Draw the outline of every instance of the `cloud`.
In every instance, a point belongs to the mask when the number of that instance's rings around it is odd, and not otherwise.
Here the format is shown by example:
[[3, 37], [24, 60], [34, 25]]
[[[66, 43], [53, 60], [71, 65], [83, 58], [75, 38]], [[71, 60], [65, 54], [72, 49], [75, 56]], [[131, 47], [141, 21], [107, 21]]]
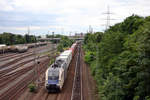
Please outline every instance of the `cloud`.
[[110, 21], [111, 25], [122, 21], [127, 17], [133, 14], [138, 14], [142, 16], [148, 16], [150, 13], [150, 1], [148, 0], [95, 0], [0, 0], [0, 7], [1, 5], [0, 14], [0, 22], [1, 20], [0, 27], [0, 32], [6, 31], [17, 32], [24, 32], [26, 31], [28, 26], [31, 26], [32, 31], [35, 32], [41, 33], [45, 33], [48, 31], [54, 31], [60, 33], [63, 31], [67, 34], [71, 31], [72, 32], [78, 31], [79, 32], [86, 32], [88, 28], [89, 24], [90, 26], [91, 24], [95, 31], [101, 31], [105, 29], [104, 25], [107, 21], [103, 19], [106, 19], [107, 15], [103, 14], [103, 13], [107, 11], [108, 4], [110, 8], [110, 12], [112, 12], [115, 14], [110, 15], [112, 19], [116, 19], [117, 20], [112, 20]]
[[12, 5], [10, 5], [8, 0], [0, 0], [0, 7], [1, 7], [0, 11], [12, 11], [13, 9]]

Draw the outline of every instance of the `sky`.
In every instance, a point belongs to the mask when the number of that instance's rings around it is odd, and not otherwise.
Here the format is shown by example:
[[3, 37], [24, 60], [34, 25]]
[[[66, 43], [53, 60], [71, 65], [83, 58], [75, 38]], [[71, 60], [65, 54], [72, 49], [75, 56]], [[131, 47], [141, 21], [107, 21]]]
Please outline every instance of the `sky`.
[[72, 35], [75, 33], [79, 33], [81, 32], [86, 33], [89, 27], [90, 24], [94, 32], [100, 31], [104, 31], [106, 28], [105, 23], [106, 25], [106, 22], [107, 14], [104, 14], [108, 11], [108, 7], [109, 7], [109, 11], [113, 14], [110, 14], [110, 19], [114, 19], [115, 20], [110, 20], [110, 25], [113, 25], [117, 23], [121, 22], [127, 17], [132, 15], [133, 14], [137, 14], [141, 16], [149, 16], [150, 14], [150, 0], [0, 0], [0, 33], [5, 32], [9, 32], [17, 34], [21, 34], [23, 35], [27, 33], [28, 29], [30, 29], [30, 34], [35, 35], [41, 35], [52, 34], [52, 32], [55, 32], [55, 34]]

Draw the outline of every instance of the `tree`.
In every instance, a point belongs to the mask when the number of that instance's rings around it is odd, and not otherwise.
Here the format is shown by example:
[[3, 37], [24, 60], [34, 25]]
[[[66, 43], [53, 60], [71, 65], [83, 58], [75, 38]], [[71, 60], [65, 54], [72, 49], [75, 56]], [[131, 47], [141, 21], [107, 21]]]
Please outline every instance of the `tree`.
[[27, 34], [24, 36], [10, 33], [4, 32], [4, 33], [0, 35], [0, 42], [1, 44], [12, 45], [18, 44], [31, 43], [36, 42], [36, 37], [32, 35], [27, 35]]
[[74, 41], [70, 39], [66, 36], [62, 36], [59, 44], [58, 43], [58, 47], [57, 50], [61, 52], [63, 51], [63, 48], [68, 47], [70, 47]]
[[3, 42], [2, 39], [2, 35], [0, 33], [0, 44], [4, 43]]
[[[136, 15], [132, 15], [124, 20], [123, 22], [116, 24], [112, 26], [101, 35], [89, 34], [86, 35], [84, 40], [85, 60], [90, 66], [90, 68], [97, 82], [99, 91], [99, 95], [101, 96], [101, 100], [149, 100], [150, 98], [150, 79], [149, 81], [150, 73], [150, 66], [149, 68], [150, 62], [150, 26], [150, 18], [149, 16], [145, 18]], [[93, 59], [93, 55], [94, 53], [97, 58], [98, 59]], [[98, 47], [98, 49], [95, 48]], [[96, 39], [99, 38], [101, 39]]]

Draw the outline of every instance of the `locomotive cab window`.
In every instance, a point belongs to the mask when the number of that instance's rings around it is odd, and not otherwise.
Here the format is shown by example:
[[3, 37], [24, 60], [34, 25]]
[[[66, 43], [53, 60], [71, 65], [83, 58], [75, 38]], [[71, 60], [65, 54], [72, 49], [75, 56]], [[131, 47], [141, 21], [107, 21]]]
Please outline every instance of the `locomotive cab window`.
[[48, 80], [58, 80], [59, 78], [59, 71], [49, 71], [48, 76]]

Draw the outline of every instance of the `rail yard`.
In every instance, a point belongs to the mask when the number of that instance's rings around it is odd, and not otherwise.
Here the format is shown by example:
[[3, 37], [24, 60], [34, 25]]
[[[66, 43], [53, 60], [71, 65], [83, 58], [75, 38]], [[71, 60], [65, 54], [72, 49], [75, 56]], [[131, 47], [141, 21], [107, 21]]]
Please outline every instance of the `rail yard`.
[[[0, 54], [0, 100], [92, 100], [96, 96], [92, 93], [94, 93], [96, 89], [95, 85], [96, 86], [94, 81], [90, 74], [89, 70], [83, 60], [84, 52], [83, 52], [81, 44], [79, 43], [75, 46], [74, 44], [71, 49], [70, 49], [72, 58], [71, 58], [66, 72], [67, 76], [62, 85], [62, 89], [59, 92], [57, 91], [48, 92], [45, 86], [46, 82], [45, 79], [46, 79], [45, 75], [46, 71], [50, 65], [49, 64], [50, 60], [53, 59], [58, 59], [62, 58], [58, 55], [55, 55], [56, 51], [56, 45], [48, 43], [47, 45], [39, 46], [35, 48], [31, 48], [27, 51], [22, 53], [14, 52], [11, 53], [9, 52], [2, 54]], [[38, 87], [36, 93], [30, 93], [28, 87], [29, 84], [34, 82], [37, 83]]]

